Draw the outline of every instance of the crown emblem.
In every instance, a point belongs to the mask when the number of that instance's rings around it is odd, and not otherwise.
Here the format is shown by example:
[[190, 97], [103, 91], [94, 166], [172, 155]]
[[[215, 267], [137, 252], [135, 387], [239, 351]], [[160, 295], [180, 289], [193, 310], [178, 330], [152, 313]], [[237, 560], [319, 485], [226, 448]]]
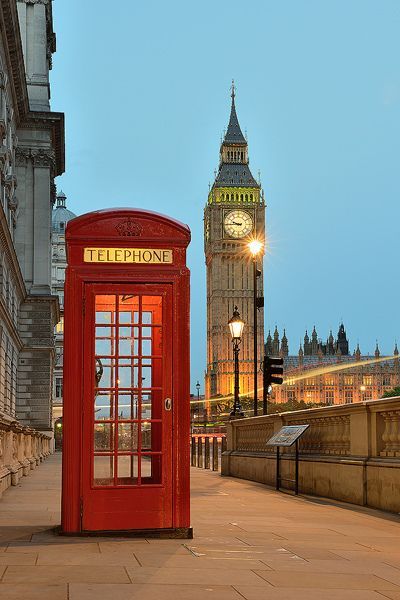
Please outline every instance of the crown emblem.
[[138, 223], [128, 218], [127, 220], [122, 221], [116, 225], [116, 229], [119, 235], [127, 237], [133, 237], [140, 236], [143, 230], [142, 226]]

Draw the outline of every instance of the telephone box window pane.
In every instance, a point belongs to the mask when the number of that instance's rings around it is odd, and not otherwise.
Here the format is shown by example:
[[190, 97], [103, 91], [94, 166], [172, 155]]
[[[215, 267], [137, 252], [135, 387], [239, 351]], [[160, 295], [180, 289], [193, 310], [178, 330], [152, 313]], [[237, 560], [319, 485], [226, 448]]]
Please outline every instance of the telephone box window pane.
[[152, 313], [148, 311], [144, 311], [143, 309], [142, 316], [142, 324], [152, 324]]
[[113, 474], [114, 475], [113, 469], [114, 461], [113, 456], [107, 455], [109, 456], [94, 456], [94, 475], [93, 482], [95, 486], [109, 486], [114, 484]]
[[97, 326], [96, 329], [96, 338], [108, 338], [113, 339], [115, 335], [115, 327]]
[[126, 311], [122, 310], [122, 307], [119, 308], [121, 308], [119, 312], [119, 323], [122, 324], [130, 324], [132, 321], [132, 314], [130, 311]]
[[95, 406], [94, 410], [95, 414], [94, 417], [96, 421], [104, 420], [108, 420], [113, 418], [113, 400], [111, 395], [107, 392], [100, 392], [95, 399]]
[[102, 358], [104, 359], [96, 358], [96, 382], [98, 388], [109, 388], [115, 386], [115, 367], [113, 359]]
[[151, 339], [143, 339], [142, 342], [142, 355], [145, 356], [151, 356], [152, 352], [152, 343]]
[[97, 338], [95, 342], [95, 354], [99, 356], [108, 356], [113, 354], [113, 346], [112, 339], [110, 338]]
[[141, 425], [141, 449], [144, 450], [150, 451], [152, 449], [151, 444], [151, 430], [152, 424], [149, 422], [142, 422]]
[[118, 423], [118, 451], [137, 451], [138, 447], [138, 423]]
[[[142, 324], [161, 325], [162, 321], [162, 296], [143, 296], [142, 301]], [[148, 313], [151, 313], [151, 320], [148, 320]]]
[[125, 455], [123, 456], [118, 456], [117, 473], [117, 483], [120, 485], [136, 485], [138, 482], [138, 455]]
[[119, 366], [118, 387], [123, 388], [127, 388], [138, 387], [139, 371], [138, 367], [128, 365], [130, 366]]
[[162, 459], [161, 455], [141, 455], [141, 485], [152, 484], [162, 484], [162, 473], [161, 469]]
[[142, 410], [142, 419], [151, 419], [152, 417], [152, 394], [150, 393], [143, 393], [142, 396], [142, 402], [141, 406]]
[[96, 315], [96, 323], [103, 324], [111, 324], [115, 323], [116, 299], [114, 295], [96, 295], [95, 305]]
[[118, 415], [119, 419], [138, 419], [138, 398], [137, 394], [119, 393], [118, 398]]
[[120, 336], [119, 343], [119, 355], [122, 356], [133, 356], [131, 355], [138, 356], [138, 339], [129, 337], [130, 338], [122, 338], [122, 340]]
[[145, 338], [150, 338], [151, 340], [152, 330], [150, 327], [142, 327], [142, 337]]
[[152, 368], [149, 366], [142, 366], [142, 370], [141, 385], [142, 388], [151, 388], [152, 386]]
[[129, 312], [137, 311], [139, 307], [139, 297], [134, 295], [126, 294], [124, 294], [119, 296], [119, 310], [122, 311], [131, 311]]
[[114, 431], [114, 427], [112, 423], [94, 423], [94, 452], [112, 452], [114, 444], [113, 445], [114, 437], [113, 433]]

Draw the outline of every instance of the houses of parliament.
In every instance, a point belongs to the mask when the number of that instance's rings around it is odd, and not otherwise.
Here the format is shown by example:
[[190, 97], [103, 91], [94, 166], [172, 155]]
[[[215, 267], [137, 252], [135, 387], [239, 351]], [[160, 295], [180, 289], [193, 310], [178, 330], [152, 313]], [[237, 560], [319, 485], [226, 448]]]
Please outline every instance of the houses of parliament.
[[397, 344], [395, 344], [392, 356], [382, 356], [377, 343], [373, 354], [362, 353], [358, 344], [351, 354], [345, 326], [341, 324], [335, 339], [331, 331], [325, 343], [321, 341], [314, 326], [310, 337], [306, 331], [303, 344], [300, 344], [297, 354], [291, 356], [285, 329], [281, 339], [277, 327], [272, 335], [268, 333], [265, 349], [266, 354], [272, 356], [281, 356], [284, 361], [285, 384], [281, 386], [273, 386], [271, 400], [278, 403], [294, 402], [302, 400], [311, 404], [331, 405], [358, 402], [381, 398], [384, 393], [400, 385], [400, 362]]
[[[233, 395], [234, 365], [231, 341], [227, 325], [236, 305], [245, 324], [240, 351], [240, 394], [251, 398], [253, 391], [254, 352], [253, 348], [254, 330], [254, 284], [252, 260], [247, 247], [250, 239], [265, 240], [265, 213], [266, 205], [261, 183], [254, 178], [249, 167], [248, 143], [240, 127], [236, 111], [234, 86], [232, 86], [230, 119], [220, 149], [219, 169], [209, 192], [204, 214], [204, 244], [207, 280], [207, 364], [205, 378], [205, 400]], [[285, 385], [273, 387], [271, 400], [280, 403], [303, 400], [311, 404], [333, 405], [380, 398], [383, 393], [400, 385], [399, 353], [396, 344], [392, 356], [381, 356], [378, 344], [372, 354], [362, 354], [359, 345], [351, 354], [344, 324], [340, 325], [336, 338], [330, 333], [325, 343], [321, 341], [314, 326], [310, 337], [307, 332], [297, 354], [291, 355], [285, 330], [281, 339], [277, 329], [264, 340], [264, 324], [263, 302], [259, 302], [257, 332], [257, 356], [260, 365], [264, 354], [271, 356], [283, 356]], [[257, 263], [257, 295], [263, 298], [263, 274], [262, 255]], [[258, 381], [259, 397], [262, 397], [262, 374], [260, 368]]]

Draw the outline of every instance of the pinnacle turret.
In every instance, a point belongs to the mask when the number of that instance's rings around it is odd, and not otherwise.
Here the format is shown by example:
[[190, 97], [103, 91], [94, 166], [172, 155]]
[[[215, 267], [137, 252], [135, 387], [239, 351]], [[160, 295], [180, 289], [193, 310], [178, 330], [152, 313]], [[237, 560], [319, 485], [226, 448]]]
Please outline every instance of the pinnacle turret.
[[[235, 87], [232, 83], [231, 104], [231, 109], [228, 127], [224, 136], [220, 149], [220, 160], [219, 169], [214, 182], [213, 188], [239, 187], [242, 188], [255, 188], [258, 194], [261, 187], [259, 183], [255, 180], [248, 165], [248, 146], [247, 141], [242, 132], [239, 123], [236, 111], [235, 98]], [[247, 200], [252, 202], [254, 197], [253, 194]], [[246, 201], [246, 196], [243, 200]]]
[[235, 103], [235, 97], [236, 95], [234, 81], [232, 81], [231, 96], [232, 100], [231, 105], [231, 110], [229, 122], [228, 127], [226, 133], [224, 137], [224, 143], [233, 144], [245, 144], [247, 147], [247, 142], [241, 130], [238, 120]]

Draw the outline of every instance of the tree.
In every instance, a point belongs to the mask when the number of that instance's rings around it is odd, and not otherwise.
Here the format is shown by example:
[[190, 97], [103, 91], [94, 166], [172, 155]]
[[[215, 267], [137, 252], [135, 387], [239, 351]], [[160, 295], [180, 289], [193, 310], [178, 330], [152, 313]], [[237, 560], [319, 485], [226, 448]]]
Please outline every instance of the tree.
[[386, 398], [400, 396], [400, 387], [398, 386], [392, 389], [385, 392], [384, 393], [382, 396], [382, 398]]

